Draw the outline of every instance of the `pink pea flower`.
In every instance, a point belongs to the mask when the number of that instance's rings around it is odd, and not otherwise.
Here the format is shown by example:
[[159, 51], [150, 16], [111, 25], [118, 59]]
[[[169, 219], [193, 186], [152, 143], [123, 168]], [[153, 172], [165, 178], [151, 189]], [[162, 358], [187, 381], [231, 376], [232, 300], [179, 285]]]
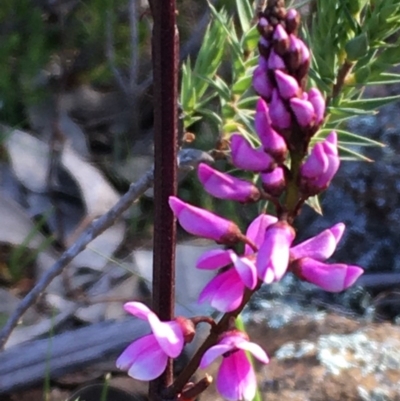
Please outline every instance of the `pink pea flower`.
[[345, 230], [345, 224], [339, 223], [323, 231], [319, 234], [291, 248], [290, 253], [291, 262], [290, 267], [291, 271], [300, 278], [316, 285], [329, 292], [340, 292], [354, 284], [358, 277], [363, 273], [363, 269], [357, 266], [342, 264], [328, 264], [322, 263], [333, 254]]
[[256, 109], [255, 120], [255, 128], [263, 146], [264, 150], [273, 156], [277, 162], [282, 162], [285, 160], [287, 152], [287, 146], [285, 141], [283, 137], [272, 128], [269, 113], [269, 109], [267, 104], [264, 100], [260, 98], [257, 103]]
[[257, 344], [250, 342], [247, 335], [241, 331], [233, 330], [222, 335], [218, 343], [207, 350], [201, 359], [200, 366], [203, 369], [210, 365], [219, 356], [223, 357], [218, 373], [216, 383], [217, 389], [222, 396], [229, 401], [246, 400], [252, 400], [256, 393], [257, 386], [256, 377], [253, 368], [246, 355], [246, 351], [249, 352], [256, 358], [265, 364], [269, 363], [269, 358], [263, 349]]
[[152, 333], [138, 339], [128, 346], [119, 357], [116, 362], [117, 368], [128, 371], [128, 375], [136, 379], [146, 381], [152, 380], [160, 376], [166, 368], [168, 357], [175, 358], [181, 353], [185, 342], [182, 327], [177, 321], [161, 322], [155, 313], [153, 312], [143, 304], [138, 302], [129, 302], [124, 305], [125, 310], [140, 319], [147, 320], [151, 327]]
[[291, 244], [295, 237], [295, 233], [293, 228], [288, 223], [283, 221], [280, 221], [267, 228], [263, 243], [258, 252], [256, 262], [258, 277], [267, 284], [269, 284], [274, 281], [278, 281], [282, 278], [286, 271], [289, 263], [289, 251]]
[[300, 171], [302, 179], [302, 188], [311, 195], [314, 195], [327, 188], [327, 187], [339, 168], [340, 162], [337, 146], [337, 134], [333, 130], [325, 139], [324, 141], [316, 144], [304, 164], [301, 166]]
[[326, 264], [311, 258], [306, 257], [295, 261], [291, 266], [294, 273], [304, 280], [305, 280], [318, 286], [328, 292], [340, 292], [352, 286], [363, 273], [363, 269], [357, 266], [344, 264]]
[[200, 181], [203, 185], [205, 190], [216, 198], [232, 200], [244, 203], [253, 201], [257, 201], [260, 197], [260, 193], [256, 186], [250, 182], [236, 178], [228, 174], [220, 172], [212, 168], [205, 163], [201, 163], [198, 167], [198, 176]]
[[[232, 264], [233, 266], [224, 272], [217, 275], [208, 283], [202, 291], [199, 298], [200, 303], [207, 301], [216, 309], [222, 312], [228, 312], [237, 309], [240, 305], [243, 299], [244, 292], [246, 287], [253, 289], [257, 286], [257, 269], [255, 263], [256, 256], [255, 250], [246, 244], [245, 247], [244, 255], [239, 256], [232, 250], [217, 249], [205, 252], [198, 260], [196, 267], [200, 269], [210, 270], [217, 269], [228, 266]], [[266, 231], [269, 226], [277, 221], [277, 217], [263, 214], [254, 219], [249, 226], [246, 233], [246, 237], [250, 239], [257, 248], [263, 243]]]
[[242, 235], [238, 226], [234, 223], [206, 210], [193, 206], [182, 201], [178, 198], [172, 195], [169, 199], [169, 204], [174, 214], [183, 228], [188, 232], [194, 235], [214, 240], [219, 243], [231, 245], [239, 241]]
[[264, 171], [270, 171], [273, 167], [274, 161], [271, 156], [264, 152], [262, 148], [254, 149], [250, 144], [242, 135], [238, 134], [233, 134], [230, 139], [231, 153], [232, 161], [235, 166], [241, 169], [257, 172]]

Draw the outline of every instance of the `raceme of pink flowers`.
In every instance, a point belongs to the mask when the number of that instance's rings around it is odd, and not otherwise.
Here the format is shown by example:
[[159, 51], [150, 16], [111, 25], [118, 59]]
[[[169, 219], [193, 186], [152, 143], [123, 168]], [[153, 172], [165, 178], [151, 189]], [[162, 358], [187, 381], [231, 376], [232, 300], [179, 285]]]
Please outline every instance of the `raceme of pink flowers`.
[[[342, 263], [328, 263], [344, 233], [344, 223], [339, 223], [300, 243], [296, 243], [296, 233], [293, 227], [293, 221], [308, 198], [319, 194], [328, 188], [340, 165], [337, 133], [333, 131], [323, 138], [319, 131], [324, 121], [326, 105], [324, 96], [318, 88], [306, 86], [311, 57], [309, 49], [297, 35], [300, 18], [296, 10], [268, 7], [260, 16], [258, 26], [260, 34], [259, 46], [260, 58], [253, 74], [253, 87], [258, 96], [253, 123], [257, 137], [251, 140], [238, 132], [230, 134], [230, 150], [228, 161], [243, 174], [240, 179], [233, 174], [220, 171], [202, 162], [197, 169], [198, 178], [204, 189], [213, 197], [227, 201], [234, 201], [245, 205], [268, 200], [275, 208], [276, 216], [261, 212], [249, 225], [244, 234], [235, 222], [204, 209], [187, 203], [175, 196], [169, 197], [169, 205], [181, 227], [190, 234], [212, 240], [224, 247], [206, 251], [197, 261], [196, 267], [201, 270], [217, 270], [216, 274], [203, 289], [199, 297], [199, 303], [208, 302], [213, 308], [225, 313], [241, 311], [248, 297], [262, 285], [280, 281], [288, 272], [327, 291], [340, 292], [354, 284], [363, 271], [360, 267]], [[132, 342], [117, 360], [117, 366], [136, 379], [151, 380], [159, 376], [164, 371], [168, 358], [176, 358], [194, 335], [181, 318], [162, 323], [151, 310], [136, 301], [125, 304], [126, 311], [149, 323], [152, 333]], [[256, 392], [256, 378], [246, 351], [263, 363], [268, 363], [268, 356], [258, 345], [250, 342], [246, 334], [230, 329], [219, 336], [218, 342], [204, 352], [199, 366], [204, 369], [219, 357], [223, 357], [217, 376], [217, 389], [226, 400], [252, 400]]]

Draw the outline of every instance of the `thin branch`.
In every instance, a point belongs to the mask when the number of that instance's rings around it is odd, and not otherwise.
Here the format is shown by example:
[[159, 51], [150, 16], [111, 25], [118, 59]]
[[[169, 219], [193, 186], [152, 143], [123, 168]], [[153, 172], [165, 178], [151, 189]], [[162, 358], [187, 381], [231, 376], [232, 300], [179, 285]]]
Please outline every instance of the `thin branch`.
[[37, 301], [39, 297], [55, 277], [59, 275], [68, 264], [81, 252], [85, 249], [87, 245], [107, 229], [112, 226], [115, 222], [132, 203], [148, 189], [153, 185], [153, 170], [149, 170], [145, 175], [141, 177], [137, 183], [131, 185], [127, 193], [123, 195], [116, 205], [89, 226], [85, 231], [69, 249], [63, 253], [56, 263], [44, 274], [30, 292], [24, 297], [8, 320], [6, 324], [0, 332], [0, 350], [2, 350], [6, 342], [22, 316], [27, 310], [31, 306]]

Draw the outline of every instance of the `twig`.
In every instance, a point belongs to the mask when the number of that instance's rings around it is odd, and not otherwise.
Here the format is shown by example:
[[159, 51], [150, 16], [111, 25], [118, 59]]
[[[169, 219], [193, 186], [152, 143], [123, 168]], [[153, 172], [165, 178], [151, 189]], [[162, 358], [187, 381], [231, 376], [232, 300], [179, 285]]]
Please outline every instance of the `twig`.
[[337, 78], [332, 90], [332, 94], [327, 98], [327, 103], [326, 101], [327, 106], [329, 105], [331, 101], [337, 97], [340, 94], [345, 83], [345, 81], [348, 75], [351, 71], [354, 65], [354, 62], [353, 62], [346, 60], [339, 70], [338, 73]]
[[145, 175], [141, 177], [137, 183], [131, 185], [127, 193], [106, 213], [90, 225], [71, 247], [63, 253], [59, 259], [41, 278], [33, 288], [23, 299], [10, 317], [0, 333], [0, 350], [2, 350], [6, 342], [22, 316], [27, 310], [31, 306], [35, 303], [41, 294], [56, 276], [58, 276], [69, 263], [81, 252], [85, 249], [87, 245], [108, 228], [111, 227], [124, 211], [128, 209], [132, 203], [148, 189], [153, 185], [153, 170], [149, 170]]

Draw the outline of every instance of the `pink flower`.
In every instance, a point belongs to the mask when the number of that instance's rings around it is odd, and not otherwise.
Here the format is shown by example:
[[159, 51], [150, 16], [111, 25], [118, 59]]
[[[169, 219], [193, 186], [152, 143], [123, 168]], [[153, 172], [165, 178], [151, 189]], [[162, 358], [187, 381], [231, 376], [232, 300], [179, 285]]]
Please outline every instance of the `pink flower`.
[[262, 148], [254, 149], [250, 144], [242, 135], [238, 134], [233, 134], [231, 137], [231, 155], [233, 164], [237, 167], [241, 169], [248, 170], [256, 172], [265, 171], [271, 170], [273, 166], [274, 161], [271, 156], [264, 152]]
[[234, 223], [206, 210], [193, 206], [182, 201], [178, 197], [171, 196], [169, 199], [169, 204], [172, 210], [182, 227], [188, 232], [194, 235], [214, 240], [218, 242], [230, 245], [238, 242], [241, 237], [241, 233], [239, 227]]
[[345, 225], [341, 222], [309, 239], [295, 246], [290, 249], [290, 256], [291, 260], [290, 267], [291, 271], [300, 278], [316, 285], [327, 291], [334, 292], [342, 291], [353, 285], [359, 276], [363, 273], [363, 269], [357, 266], [342, 264], [330, 264], [321, 263], [332, 255], [345, 230]]
[[327, 188], [327, 187], [339, 168], [340, 162], [337, 146], [337, 134], [333, 130], [325, 139], [324, 141], [316, 144], [304, 164], [301, 166], [300, 171], [302, 179], [302, 185], [304, 192], [314, 195]]
[[198, 176], [206, 191], [215, 197], [222, 199], [233, 200], [244, 203], [252, 201], [256, 201], [260, 198], [260, 193], [256, 186], [250, 182], [242, 180], [225, 173], [220, 172], [203, 163], [198, 166]]
[[[244, 255], [239, 256], [232, 250], [217, 249], [205, 252], [198, 260], [196, 267], [200, 269], [218, 269], [232, 264], [233, 267], [213, 278], [206, 286], [200, 294], [199, 301], [201, 303], [208, 300], [214, 308], [222, 312], [228, 312], [237, 309], [240, 305], [243, 299], [244, 292], [246, 287], [253, 289], [257, 286], [257, 271], [255, 263], [256, 256], [254, 250], [246, 243]], [[257, 247], [263, 243], [266, 231], [269, 225], [273, 224], [277, 221], [276, 217], [263, 214], [254, 219], [248, 228], [246, 235]]]
[[203, 356], [199, 366], [203, 369], [210, 365], [216, 358], [222, 355], [223, 359], [218, 372], [216, 385], [219, 392], [224, 398], [230, 401], [245, 400], [252, 400], [255, 395], [257, 386], [255, 374], [253, 368], [246, 355], [246, 351], [251, 353], [257, 359], [266, 364], [269, 363], [269, 358], [263, 349], [257, 344], [250, 342], [246, 334], [235, 330], [224, 334], [217, 344], [208, 349]]
[[177, 321], [161, 322], [155, 313], [153, 312], [143, 304], [138, 302], [129, 302], [124, 305], [125, 310], [140, 319], [147, 320], [151, 327], [153, 333], [138, 339], [128, 346], [118, 358], [116, 364], [119, 369], [128, 371], [128, 375], [136, 379], [145, 381], [152, 380], [160, 376], [166, 368], [168, 357], [175, 358], [180, 354], [184, 346], [184, 336], [181, 325]]
[[258, 277], [267, 284], [269, 284], [274, 281], [278, 281], [282, 278], [286, 271], [289, 263], [289, 251], [291, 244], [294, 239], [295, 235], [294, 229], [287, 223], [283, 221], [280, 221], [267, 228], [263, 243], [258, 252], [256, 264], [257, 267]]
[[295, 261], [291, 266], [294, 273], [304, 280], [305, 280], [318, 286], [326, 291], [333, 292], [340, 292], [352, 286], [363, 273], [363, 269], [357, 266], [342, 264], [327, 264], [307, 257]]
[[272, 128], [269, 113], [269, 109], [267, 104], [264, 100], [260, 98], [257, 103], [256, 109], [255, 120], [255, 128], [258, 135], [260, 139], [265, 151], [272, 155], [277, 162], [282, 162], [285, 160], [287, 152], [287, 146], [285, 141], [283, 137]]

